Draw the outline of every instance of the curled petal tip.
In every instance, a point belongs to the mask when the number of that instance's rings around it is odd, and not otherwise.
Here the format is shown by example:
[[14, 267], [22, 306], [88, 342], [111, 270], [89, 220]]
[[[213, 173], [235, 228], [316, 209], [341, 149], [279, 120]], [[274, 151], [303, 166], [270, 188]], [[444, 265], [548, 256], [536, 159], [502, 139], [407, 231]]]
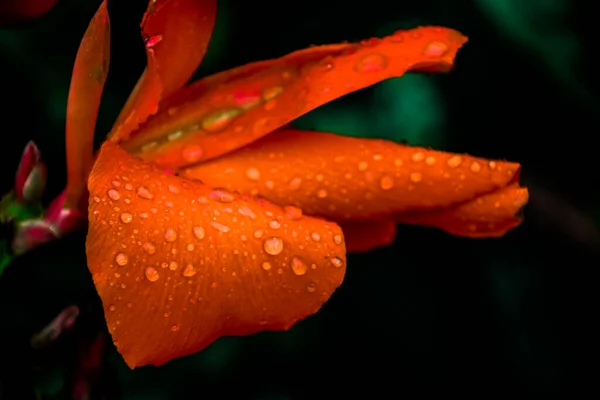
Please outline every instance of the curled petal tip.
[[42, 348], [54, 342], [62, 334], [66, 331], [72, 328], [80, 312], [78, 306], [70, 306], [65, 309], [40, 331], [31, 337], [31, 346], [36, 349]]
[[30, 141], [25, 148], [18, 167], [15, 182], [15, 192], [18, 199], [30, 203], [39, 201], [45, 188], [46, 180], [46, 167], [41, 157], [41, 153], [33, 141]]

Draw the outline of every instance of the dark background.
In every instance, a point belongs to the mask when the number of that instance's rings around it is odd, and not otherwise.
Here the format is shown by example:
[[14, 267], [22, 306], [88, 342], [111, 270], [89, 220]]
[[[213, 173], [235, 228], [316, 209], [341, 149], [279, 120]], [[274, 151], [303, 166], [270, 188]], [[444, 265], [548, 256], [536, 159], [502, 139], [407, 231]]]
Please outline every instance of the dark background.
[[[290, 332], [267, 332], [247, 337], [221, 339], [201, 353], [173, 361], [160, 368], [146, 367], [130, 371], [113, 348], [104, 366], [102, 389], [110, 392], [109, 398], [140, 399], [200, 398], [283, 399], [445, 395], [547, 394], [553, 397], [585, 390], [597, 379], [597, 361], [592, 355], [597, 339], [590, 331], [597, 318], [596, 280], [592, 277], [600, 258], [600, 235], [597, 229], [600, 174], [598, 149], [599, 85], [593, 78], [598, 46], [598, 27], [591, 19], [592, 7], [581, 1], [553, 0], [371, 0], [364, 2], [329, 0], [292, 2], [219, 0], [219, 16], [209, 51], [196, 78], [252, 61], [276, 57], [309, 45], [351, 41], [389, 34], [396, 29], [431, 24], [453, 27], [471, 38], [458, 55], [456, 69], [447, 75], [409, 75], [357, 92], [323, 107], [298, 120], [295, 126], [360, 136], [380, 137], [490, 158], [504, 158], [522, 163], [522, 180], [532, 196], [524, 224], [500, 239], [474, 240], [453, 237], [432, 229], [400, 225], [395, 245], [363, 255], [349, 255], [346, 282], [317, 315], [299, 323]], [[0, 379], [3, 384], [24, 375], [48, 396], [56, 394], [77, 368], [67, 362], [96, 331], [105, 329], [85, 261], [83, 233], [49, 244], [15, 261], [0, 282], [3, 347], [21, 355], [0, 359], [9, 378]], [[36, 141], [49, 167], [47, 201], [56, 196], [65, 184], [64, 123], [69, 80], [80, 39], [100, 2], [95, 0], [60, 0], [53, 10], [35, 22], [0, 30], [0, 73], [2, 164], [1, 194], [9, 191], [22, 149], [28, 140]], [[112, 0], [109, 5], [112, 25], [111, 66], [97, 128], [97, 144], [102, 141], [142, 70], [146, 60], [138, 27], [146, 2]], [[39, 354], [28, 349], [29, 333], [46, 323], [63, 308], [75, 302], [82, 306], [81, 326], [61, 339], [54, 347]]]

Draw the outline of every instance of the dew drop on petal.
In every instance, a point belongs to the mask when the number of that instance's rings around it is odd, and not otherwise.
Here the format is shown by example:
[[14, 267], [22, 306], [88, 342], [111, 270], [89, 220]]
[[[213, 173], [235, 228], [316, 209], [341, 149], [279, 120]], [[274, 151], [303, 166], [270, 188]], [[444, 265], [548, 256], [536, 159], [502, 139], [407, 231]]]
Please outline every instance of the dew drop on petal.
[[200, 226], [197, 226], [193, 228], [193, 233], [196, 238], [200, 240], [204, 238], [205, 236], [205, 230], [204, 228]]
[[118, 253], [115, 258], [115, 262], [120, 266], [125, 266], [128, 262], [128, 257], [126, 254], [122, 253]]
[[304, 261], [298, 257], [294, 257], [291, 264], [292, 270], [296, 275], [304, 275], [307, 271], [308, 268]]
[[147, 279], [151, 282], [156, 282], [159, 278], [159, 274], [157, 270], [153, 267], [147, 267], [145, 271], [145, 275]]
[[107, 195], [108, 195], [110, 199], [115, 200], [115, 201], [120, 199], [121, 196], [120, 196], [119, 192], [115, 189], [110, 189], [107, 191]]
[[[263, 247], [266, 253], [272, 255], [276, 255], [280, 254], [283, 250], [283, 241], [281, 238], [277, 237], [270, 237], [264, 240]], [[255, 234], [256, 236], [256, 231]]]
[[183, 275], [186, 277], [191, 277], [195, 275], [197, 271], [196, 271], [195, 267], [191, 264], [187, 264], [185, 268], [184, 267]]
[[165, 241], [170, 242], [174, 242], [177, 238], [177, 233], [172, 229], [170, 228], [166, 230], [164, 236]]

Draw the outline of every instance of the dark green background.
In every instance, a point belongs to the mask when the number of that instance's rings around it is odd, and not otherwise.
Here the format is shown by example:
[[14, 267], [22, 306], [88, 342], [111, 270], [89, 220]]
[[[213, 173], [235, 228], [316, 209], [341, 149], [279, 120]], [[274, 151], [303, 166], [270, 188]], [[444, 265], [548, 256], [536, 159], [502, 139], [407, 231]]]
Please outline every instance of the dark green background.
[[[598, 128], [599, 90], [592, 61], [598, 48], [598, 26], [592, 19], [592, 2], [557, 0], [473, 0], [365, 1], [309, 0], [293, 2], [219, 0], [218, 25], [198, 77], [251, 61], [276, 57], [305, 46], [386, 35], [397, 29], [433, 23], [458, 29], [471, 39], [459, 53], [455, 71], [446, 75], [410, 75], [380, 84], [331, 103], [296, 121], [297, 127], [396, 140], [485, 157], [514, 160], [523, 164], [522, 180], [532, 193], [524, 224], [501, 239], [473, 240], [453, 237], [432, 229], [400, 225], [395, 245], [367, 254], [349, 257], [347, 279], [319, 314], [299, 323], [289, 332], [268, 332], [248, 337], [221, 339], [205, 351], [155, 368], [128, 369], [113, 349], [102, 388], [125, 399], [285, 399], [406, 397], [514, 394], [572, 394], [596, 380], [597, 364], [590, 354], [594, 346], [590, 329], [597, 318], [594, 272], [598, 267], [600, 239], [596, 224], [599, 208]], [[72, 372], [74, 366], [60, 362], [76, 352], [76, 344], [104, 327], [85, 262], [83, 233], [61, 242], [48, 244], [14, 262], [0, 282], [2, 349], [14, 355], [1, 357], [3, 385], [27, 374], [50, 394], [60, 389], [62, 371]], [[2, 163], [1, 193], [9, 191], [22, 148], [31, 138], [40, 146], [49, 168], [48, 201], [60, 191], [65, 181], [64, 142], [65, 108], [72, 66], [81, 37], [100, 1], [62, 0], [47, 16], [25, 26], [0, 31], [0, 55]], [[109, 5], [112, 21], [112, 48], [111, 67], [98, 124], [97, 143], [101, 142], [145, 65], [145, 57], [138, 27], [145, 1], [112, 0]], [[84, 307], [80, 327], [63, 338], [54, 348], [38, 353], [28, 350], [29, 335], [74, 301]]]

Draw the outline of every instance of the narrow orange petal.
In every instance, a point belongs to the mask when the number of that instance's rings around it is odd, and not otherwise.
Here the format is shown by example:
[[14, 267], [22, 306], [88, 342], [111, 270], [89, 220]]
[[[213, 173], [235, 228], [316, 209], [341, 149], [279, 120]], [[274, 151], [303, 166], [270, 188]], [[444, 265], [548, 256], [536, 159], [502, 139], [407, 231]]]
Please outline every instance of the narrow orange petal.
[[86, 189], [87, 177], [93, 163], [93, 144], [96, 121], [102, 94], [109, 68], [110, 54], [110, 25], [106, 2], [103, 1], [89, 25], [81, 42], [75, 61], [68, 98], [66, 125], [66, 149], [68, 172], [68, 180], [65, 207], [73, 209], [77, 209], [85, 198], [83, 194]]
[[211, 186], [221, 186], [247, 194], [259, 195], [276, 204], [290, 204], [300, 207], [305, 213], [337, 221], [362, 221], [379, 220], [404, 213], [445, 209], [502, 189], [517, 180], [520, 168], [519, 164], [478, 158], [407, 146], [383, 140], [346, 137], [330, 133], [302, 131], [287, 129], [278, 131], [231, 154], [182, 170], [181, 176], [202, 181]]
[[447, 71], [452, 67], [457, 51], [468, 40], [455, 30], [437, 27], [425, 27], [397, 33], [384, 39], [374, 39], [358, 44], [346, 44], [319, 46], [295, 52], [278, 59], [250, 64], [206, 78], [176, 93], [161, 106], [161, 110], [146, 122], [124, 146], [131, 152], [147, 160], [153, 160], [162, 166], [177, 167], [212, 158], [246, 145], [321, 105], [347, 94], [392, 77], [399, 77], [409, 70], [426, 71]]
[[350, 253], [358, 253], [371, 251], [380, 247], [386, 247], [393, 243], [396, 233], [397, 222], [393, 221], [366, 221], [364, 222], [345, 222], [340, 224], [345, 238], [346, 250]]
[[477, 238], [499, 237], [521, 224], [522, 219], [518, 214], [528, 201], [528, 190], [514, 183], [498, 191], [483, 195], [475, 199], [448, 209], [425, 213], [414, 213], [395, 216], [397, 220], [405, 223], [437, 227], [455, 235]]
[[216, 0], [165, 0], [161, 1], [151, 1], [142, 22], [142, 32], [146, 47], [148, 65], [118, 118], [109, 137], [115, 141], [126, 137], [151, 115], [158, 110], [159, 102], [186, 84], [202, 60], [207, 49], [214, 25], [216, 13]]
[[242, 196], [167, 174], [153, 164], [144, 163], [111, 142], [102, 147], [89, 179], [90, 200], [89, 213], [90, 225], [87, 240], [88, 265], [103, 303], [108, 326], [118, 349], [130, 367], [149, 364], [160, 365], [174, 358], [199, 351], [221, 336], [249, 334], [263, 330], [285, 330], [301, 319], [316, 312], [342, 282], [345, 270], [345, 249], [342, 231], [336, 224], [304, 216], [297, 209], [277, 207], [265, 201]]

